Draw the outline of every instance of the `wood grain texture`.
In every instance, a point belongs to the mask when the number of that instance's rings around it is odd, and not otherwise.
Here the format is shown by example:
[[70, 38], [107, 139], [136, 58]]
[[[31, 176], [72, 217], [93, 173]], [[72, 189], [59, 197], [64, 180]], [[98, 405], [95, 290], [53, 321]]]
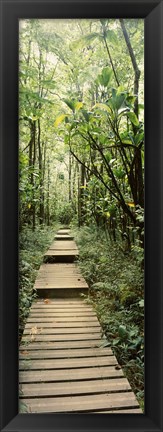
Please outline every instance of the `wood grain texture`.
[[22, 392], [21, 397], [32, 397], [66, 395], [98, 394], [116, 392], [127, 391], [131, 391], [130, 386], [126, 378], [120, 378], [118, 379], [111, 379], [80, 381], [72, 381], [61, 383], [50, 383], [26, 384], [22, 384], [21, 387]]
[[68, 229], [63, 229], [58, 231], [54, 241], [44, 256], [45, 261], [49, 259], [50, 263], [42, 264], [38, 272], [35, 284], [38, 293], [41, 297], [33, 302], [21, 341], [19, 367], [20, 399], [31, 413], [95, 413], [99, 414], [116, 413], [138, 413], [142, 412], [128, 381], [125, 377], [110, 347], [105, 346], [106, 340], [94, 309], [90, 304], [78, 296], [82, 289], [88, 292], [88, 286], [76, 263], [72, 262], [78, 255], [78, 250]]
[[77, 247], [75, 241], [71, 240], [55, 240], [51, 245], [49, 249], [62, 250], [66, 250], [77, 249]]
[[100, 348], [101, 350], [101, 345], [102, 343], [101, 338], [93, 340], [75, 341], [69, 340], [71, 341], [55, 341], [55, 343], [50, 341], [32, 341], [28, 339], [24, 340], [22, 338], [20, 349], [27, 350], [25, 349], [32, 350], [38, 350], [43, 349], [48, 350], [53, 349], [57, 350], [64, 349], [70, 349], [91, 348]]
[[61, 382], [72, 381], [76, 381], [76, 380], [80, 381], [88, 379], [98, 379], [109, 378], [109, 379], [117, 377], [122, 377], [123, 375], [121, 368], [117, 370], [114, 366], [100, 366], [102, 367], [96, 366], [98, 367], [88, 367], [75, 369], [53, 370], [37, 370], [33, 371], [29, 369], [30, 370], [24, 371], [20, 371], [19, 375], [19, 379], [20, 383], [31, 382], [56, 382], [63, 381]]
[[130, 408], [139, 406], [133, 393], [127, 393], [109, 394], [98, 394], [94, 395], [76, 396], [68, 396], [52, 398], [47, 398], [23, 399], [24, 403], [29, 407], [30, 412], [56, 412], [60, 413], [65, 412], [93, 412], [100, 409], [110, 409], [122, 407], [124, 408], [128, 407]]
[[73, 349], [42, 349], [28, 350], [22, 347], [21, 346], [19, 356], [20, 360], [23, 359], [43, 359], [50, 358], [54, 359], [65, 358], [69, 359], [72, 358], [80, 358], [107, 356], [111, 356], [113, 355], [112, 350], [108, 348], [103, 349], [95, 348], [91, 349], [93, 348]]
[[80, 327], [74, 328], [76, 327], [70, 328], [59, 328], [53, 327], [47, 328], [39, 326], [34, 326], [30, 329], [26, 328], [24, 331], [24, 334], [27, 335], [35, 334], [35, 333], [47, 335], [50, 334], [72, 334], [87, 334], [98, 333], [101, 331], [100, 326], [96, 327]]
[[80, 359], [58, 359], [60, 360], [55, 359], [55, 361], [50, 359], [46, 360], [44, 359], [34, 360], [30, 359], [20, 360], [19, 366], [20, 370], [24, 370], [30, 367], [30, 371], [34, 370], [38, 370], [42, 369], [47, 370], [54, 369], [52, 370], [59, 369], [68, 369], [90, 367], [109, 366], [113, 366], [117, 365], [117, 361], [115, 357], [113, 356], [105, 356], [101, 357], [84, 358]]

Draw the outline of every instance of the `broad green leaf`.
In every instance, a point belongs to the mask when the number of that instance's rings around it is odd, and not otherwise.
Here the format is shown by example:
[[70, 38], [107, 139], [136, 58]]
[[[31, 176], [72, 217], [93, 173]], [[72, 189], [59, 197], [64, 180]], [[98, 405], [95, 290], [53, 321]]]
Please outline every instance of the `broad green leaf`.
[[105, 87], [107, 87], [109, 84], [113, 74], [112, 69], [108, 67], [104, 67], [106, 68], [103, 68], [102, 73], [98, 75], [97, 80], [100, 84], [101, 85]]
[[118, 42], [117, 37], [114, 31], [113, 30], [109, 30], [109, 28], [106, 33], [106, 36], [108, 40], [112, 43], [117, 43]]
[[123, 139], [122, 144], [127, 144], [131, 145], [132, 143], [132, 141], [128, 139], [125, 140], [124, 141]]
[[69, 108], [73, 111], [74, 111], [75, 107], [75, 102], [71, 100], [67, 99], [62, 100], [64, 101]]
[[127, 202], [127, 204], [129, 207], [133, 207], [134, 209], [135, 205], [134, 202]]
[[134, 137], [134, 141], [137, 146], [144, 138], [144, 132], [142, 132], [138, 134]]
[[82, 113], [86, 121], [89, 122], [90, 116], [89, 112], [88, 112], [84, 109], [82, 109]]
[[95, 32], [93, 33], [91, 33], [83, 37], [83, 40], [87, 41], [85, 42], [90, 42], [97, 38], [99, 38], [99, 34]]
[[56, 82], [53, 80], [42, 80], [41, 83], [44, 87], [44, 88], [51, 89], [52, 90], [56, 88]]
[[128, 330], [127, 332], [126, 326], [122, 325], [120, 325], [118, 331], [120, 338], [125, 339], [126, 339], [128, 335]]
[[129, 112], [125, 114], [127, 115], [127, 116], [130, 120], [135, 126], [139, 126], [139, 121], [135, 113], [133, 112]]
[[54, 126], [57, 127], [62, 123], [63, 123], [63, 122], [67, 116], [67, 114], [62, 114], [60, 115], [56, 118], [56, 119], [54, 123]]
[[74, 103], [74, 106], [77, 111], [81, 109], [83, 107], [83, 103], [82, 102], [78, 102], [78, 101]]
[[105, 104], [101, 103], [96, 103], [93, 108], [100, 108], [100, 110], [109, 112], [110, 114], [111, 112], [111, 110], [109, 106]]
[[92, 42], [93, 42], [97, 37], [99, 40], [100, 36], [98, 33], [94, 32], [92, 33], [91, 33], [71, 43], [71, 47], [75, 49], [78, 48], [76, 49], [82, 48], [88, 45]]
[[118, 95], [116, 89], [113, 88], [112, 91], [112, 98], [109, 99], [108, 103], [111, 107], [112, 108], [116, 111], [118, 111], [123, 107], [125, 107], [124, 103], [126, 98], [126, 94], [127, 93], [123, 92], [119, 94]]
[[117, 95], [118, 95], [125, 91], [124, 88], [123, 84], [122, 86], [121, 84], [117, 89]]
[[117, 178], [122, 179], [124, 177], [125, 173], [125, 171], [121, 168], [117, 169], [114, 169], [114, 173]]

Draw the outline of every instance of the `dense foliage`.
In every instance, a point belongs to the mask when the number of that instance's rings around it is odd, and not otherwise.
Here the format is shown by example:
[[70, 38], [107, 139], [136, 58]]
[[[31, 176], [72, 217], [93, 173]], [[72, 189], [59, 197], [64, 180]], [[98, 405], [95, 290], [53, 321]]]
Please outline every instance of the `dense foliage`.
[[106, 343], [110, 343], [125, 371], [139, 399], [143, 401], [143, 337], [144, 297], [143, 293], [144, 239], [144, 55], [144, 28], [142, 19], [48, 20], [31, 19], [33, 20], [20, 20], [19, 115], [19, 185], [20, 203], [19, 207], [20, 247], [20, 327], [22, 331], [32, 300], [35, 296], [33, 289], [34, 280], [45, 250], [52, 239], [58, 223], [69, 224], [75, 228], [76, 236], [80, 249], [80, 265], [83, 273], [90, 286], [90, 296], [89, 301], [93, 302], [107, 337]]
[[36, 293], [33, 287], [37, 272], [42, 262], [43, 256], [48, 247], [51, 243], [54, 237], [57, 227], [53, 228], [45, 227], [37, 227], [33, 233], [30, 228], [24, 227], [19, 237], [19, 336], [21, 337], [24, 326], [29, 313], [29, 310], [33, 300], [36, 298]]
[[79, 246], [80, 254], [79, 264], [82, 272], [90, 287], [89, 302], [91, 302], [95, 308], [105, 334], [103, 346], [111, 346], [128, 379], [142, 406], [144, 401], [144, 290], [143, 275], [140, 269], [139, 264], [141, 258], [138, 251], [133, 249], [132, 253], [124, 254], [120, 242], [112, 243], [103, 230], [90, 227], [85, 227], [76, 231], [76, 239]]

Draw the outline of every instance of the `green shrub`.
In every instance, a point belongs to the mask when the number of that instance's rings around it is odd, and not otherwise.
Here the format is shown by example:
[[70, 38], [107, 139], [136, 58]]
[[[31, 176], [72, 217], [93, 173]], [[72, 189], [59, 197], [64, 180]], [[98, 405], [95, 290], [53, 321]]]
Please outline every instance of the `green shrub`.
[[27, 225], [22, 231], [19, 236], [19, 338], [21, 338], [25, 323], [29, 313], [29, 310], [33, 300], [36, 298], [36, 293], [33, 288], [37, 272], [42, 262], [44, 253], [54, 238], [54, 234], [57, 228], [43, 227], [37, 226], [34, 232]]
[[124, 253], [121, 243], [111, 243], [104, 231], [96, 228], [83, 227], [79, 230], [74, 232], [80, 253], [79, 263], [82, 273], [89, 285], [89, 300], [95, 308], [99, 319], [107, 339], [103, 344], [111, 346], [129, 381], [142, 407], [143, 407], [144, 383], [144, 305], [143, 298], [144, 294], [143, 287], [143, 273], [140, 261], [135, 259], [135, 250], [127, 254]]
[[66, 203], [65, 205], [64, 203], [64, 206], [59, 208], [57, 217], [58, 217], [59, 222], [66, 225], [69, 225], [72, 220], [73, 216], [73, 211], [72, 207], [70, 203]]

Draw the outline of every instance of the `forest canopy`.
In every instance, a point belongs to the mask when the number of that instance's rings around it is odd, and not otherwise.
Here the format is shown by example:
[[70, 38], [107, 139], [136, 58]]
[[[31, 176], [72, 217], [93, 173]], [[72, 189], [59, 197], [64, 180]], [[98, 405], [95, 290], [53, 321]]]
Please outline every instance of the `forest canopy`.
[[91, 220], [98, 224], [110, 224], [112, 235], [116, 237], [115, 214], [119, 220], [120, 230], [128, 239], [128, 247], [131, 240], [127, 228], [128, 222], [141, 228], [142, 211], [144, 204], [143, 176], [144, 170], [144, 133], [143, 128], [144, 112], [143, 108], [144, 94], [144, 23], [141, 19], [55, 20], [36, 20], [20, 20], [20, 62], [19, 71], [20, 85], [19, 90], [20, 98], [20, 152], [20, 226], [27, 222], [35, 227], [36, 222], [49, 224], [68, 208], [70, 213], [78, 218], [79, 225]]

